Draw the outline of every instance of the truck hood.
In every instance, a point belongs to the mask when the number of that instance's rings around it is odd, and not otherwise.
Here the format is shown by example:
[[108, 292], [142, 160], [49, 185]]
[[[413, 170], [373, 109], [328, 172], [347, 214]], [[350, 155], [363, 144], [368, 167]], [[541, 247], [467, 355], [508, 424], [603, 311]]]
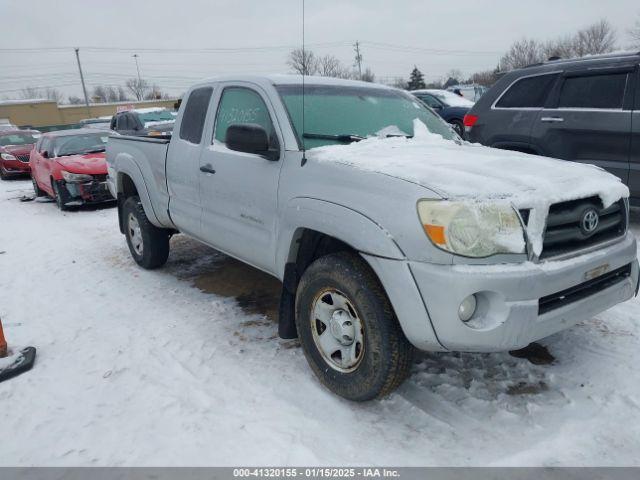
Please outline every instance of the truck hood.
[[56, 158], [56, 162], [65, 170], [71, 173], [99, 175], [107, 175], [107, 166], [105, 153], [92, 153], [94, 154], [74, 155]]
[[605, 208], [622, 198], [629, 197], [629, 190], [618, 178], [595, 166], [558, 160], [515, 152], [495, 149], [465, 142], [450, 141], [431, 133], [424, 124], [415, 120], [413, 138], [369, 138], [358, 143], [321, 147], [309, 150], [306, 154], [308, 159], [320, 162], [336, 162], [357, 168], [398, 178], [424, 186], [444, 199], [470, 201], [506, 201], [518, 208], [530, 208], [531, 212], [527, 229], [534, 243], [534, 252], [539, 253], [542, 247], [541, 240], [549, 205], [559, 202], [595, 196], [599, 196]]

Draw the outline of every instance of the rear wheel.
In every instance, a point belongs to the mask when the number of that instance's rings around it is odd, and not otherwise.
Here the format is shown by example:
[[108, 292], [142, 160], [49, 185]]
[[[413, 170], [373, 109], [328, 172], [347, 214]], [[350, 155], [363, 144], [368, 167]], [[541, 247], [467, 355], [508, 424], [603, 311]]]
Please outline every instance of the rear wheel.
[[342, 252], [322, 257], [314, 262], [304, 273], [299, 284], [296, 301], [296, 326], [305, 355], [312, 369], [323, 384], [333, 392], [349, 400], [365, 401], [384, 396], [396, 389], [409, 374], [413, 356], [413, 348], [402, 332], [389, 301], [379, 281], [366, 262], [358, 255]]
[[160, 267], [166, 263], [169, 253], [169, 233], [165, 230], [154, 226], [148, 219], [138, 196], [133, 196], [128, 198], [124, 203], [122, 210], [122, 214], [124, 218], [125, 235], [130, 252], [136, 262], [145, 269], [154, 269]]

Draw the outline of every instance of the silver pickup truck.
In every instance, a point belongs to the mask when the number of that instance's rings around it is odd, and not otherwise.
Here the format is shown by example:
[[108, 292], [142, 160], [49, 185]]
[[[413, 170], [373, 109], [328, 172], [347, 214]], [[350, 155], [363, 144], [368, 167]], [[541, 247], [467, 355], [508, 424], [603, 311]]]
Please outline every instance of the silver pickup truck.
[[135, 262], [147, 269], [160, 267], [168, 260], [170, 236], [181, 232], [281, 279], [283, 285], [279, 314], [279, 333], [282, 338], [299, 338], [310, 366], [323, 384], [346, 399], [362, 401], [386, 395], [400, 385], [409, 373], [414, 349], [429, 351], [502, 351], [516, 349], [587, 319], [634, 296], [639, 284], [635, 237], [628, 231], [628, 189], [615, 177], [595, 167], [483, 147], [462, 141], [434, 112], [404, 91], [370, 83], [309, 77], [286, 76], [215, 78], [193, 86], [184, 97], [171, 139], [116, 136], [108, 141], [109, 188], [118, 200], [119, 223]]

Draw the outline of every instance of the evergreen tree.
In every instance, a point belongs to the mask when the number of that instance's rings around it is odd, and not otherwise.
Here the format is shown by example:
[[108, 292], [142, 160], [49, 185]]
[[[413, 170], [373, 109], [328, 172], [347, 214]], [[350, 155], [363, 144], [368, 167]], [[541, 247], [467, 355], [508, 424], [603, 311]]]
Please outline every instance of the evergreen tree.
[[424, 76], [422, 72], [415, 66], [410, 75], [410, 79], [408, 85], [408, 90], [415, 90], [427, 88], [424, 81]]

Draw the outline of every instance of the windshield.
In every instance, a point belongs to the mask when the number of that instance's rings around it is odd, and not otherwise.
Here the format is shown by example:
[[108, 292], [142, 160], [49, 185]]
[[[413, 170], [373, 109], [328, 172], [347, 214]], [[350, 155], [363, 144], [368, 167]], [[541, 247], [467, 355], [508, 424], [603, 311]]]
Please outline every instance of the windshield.
[[431, 132], [441, 135], [446, 139], [455, 139], [455, 135], [447, 125], [415, 98], [399, 90], [363, 87], [312, 85], [305, 86], [305, 125], [304, 138], [300, 138], [302, 129], [302, 85], [283, 85], [276, 87], [287, 109], [300, 144], [307, 149], [321, 146], [346, 143], [371, 136], [396, 136], [400, 135], [413, 136], [413, 120], [420, 119]]
[[156, 111], [142, 113], [138, 113], [138, 116], [143, 125], [148, 123], [155, 122], [175, 121], [175, 117], [171, 113], [169, 110], [160, 110]]
[[70, 136], [64, 136], [56, 139], [54, 149], [54, 156], [58, 157], [71, 155], [93, 153], [96, 153], [105, 151], [108, 138], [108, 134], [82, 134], [84, 135]]
[[0, 146], [19, 145], [27, 145], [36, 143], [36, 142], [40, 135], [32, 133], [15, 133], [11, 134], [5, 135], [0, 136]]

